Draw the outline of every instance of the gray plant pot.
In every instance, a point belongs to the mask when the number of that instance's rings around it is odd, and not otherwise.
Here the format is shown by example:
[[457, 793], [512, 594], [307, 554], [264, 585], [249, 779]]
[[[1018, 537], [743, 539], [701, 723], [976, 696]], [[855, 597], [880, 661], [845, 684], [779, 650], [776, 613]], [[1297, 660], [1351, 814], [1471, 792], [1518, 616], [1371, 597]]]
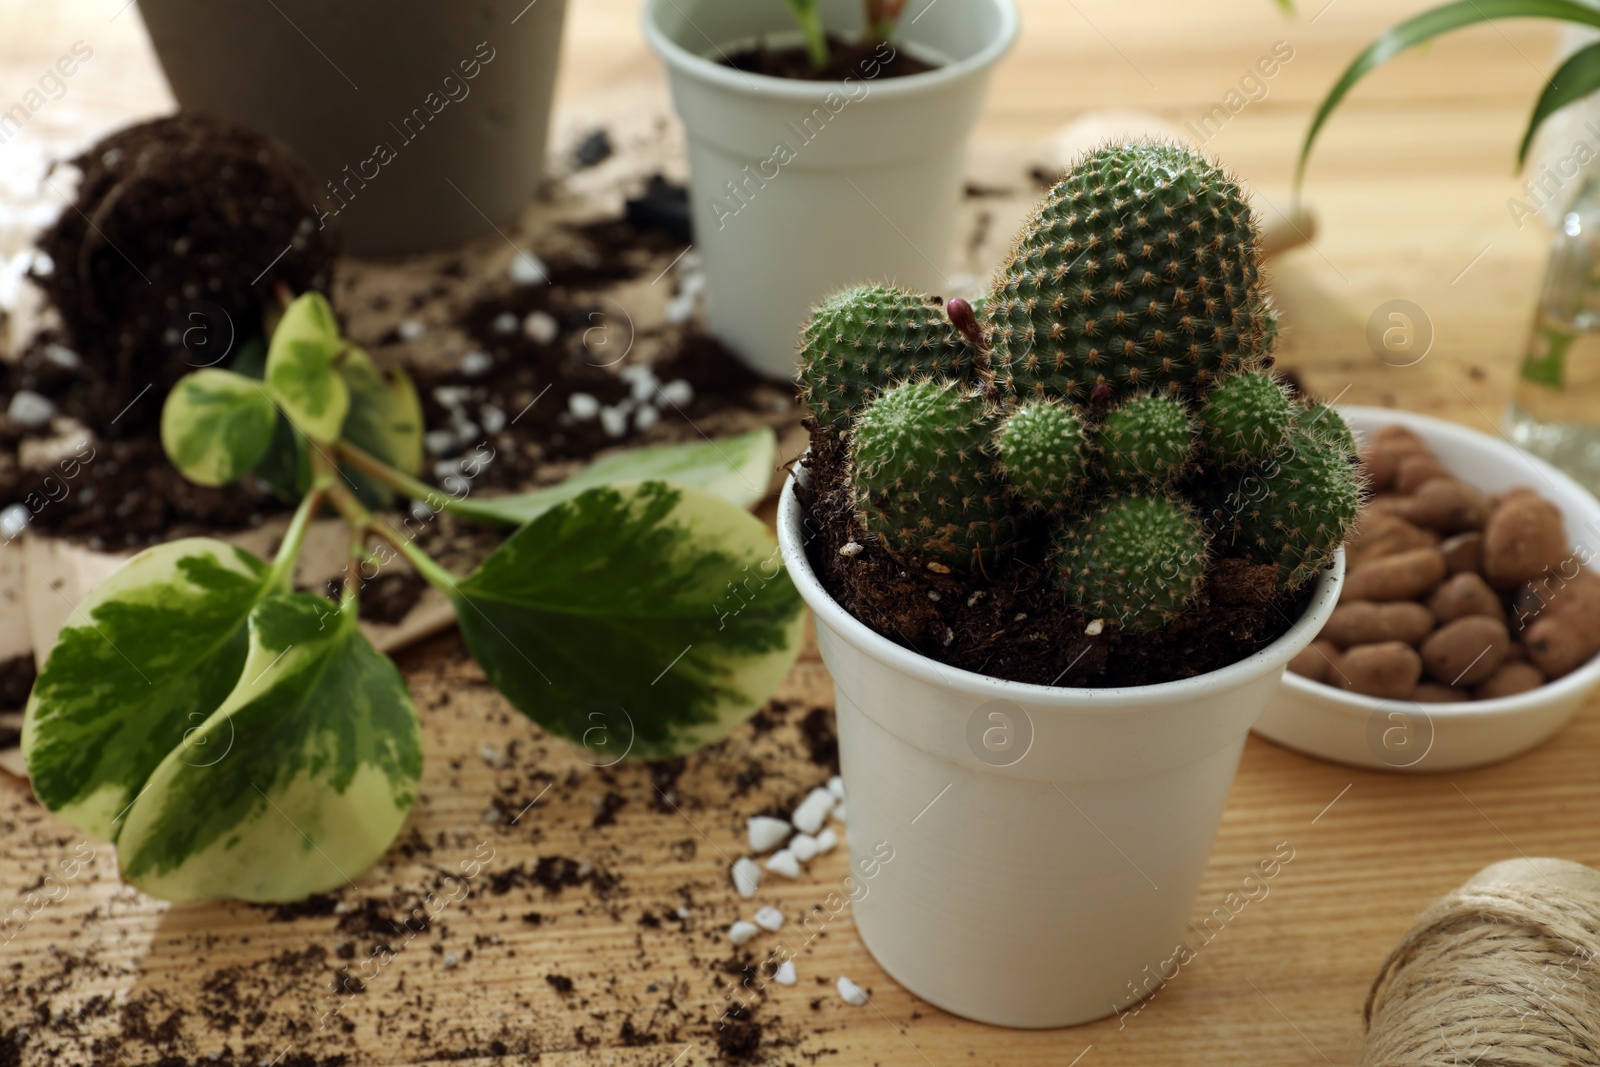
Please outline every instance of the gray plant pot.
[[447, 247], [511, 220], [533, 194], [541, 176], [566, 0], [474, 0], [449, 3], [415, 0], [140, 0], [141, 15], [180, 107], [221, 115], [277, 136], [304, 157], [326, 202], [325, 224], [341, 226], [347, 250], [359, 256], [395, 255]]

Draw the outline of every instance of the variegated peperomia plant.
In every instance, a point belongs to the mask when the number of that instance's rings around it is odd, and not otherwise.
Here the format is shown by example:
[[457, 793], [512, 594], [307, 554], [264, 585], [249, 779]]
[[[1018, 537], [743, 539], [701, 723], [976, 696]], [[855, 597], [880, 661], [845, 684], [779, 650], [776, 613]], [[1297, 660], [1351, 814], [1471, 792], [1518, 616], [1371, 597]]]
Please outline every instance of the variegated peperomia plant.
[[[196, 483], [220, 486], [253, 472], [278, 486], [304, 484], [304, 496], [271, 562], [216, 539], [191, 537], [148, 549], [123, 564], [84, 598], [45, 659], [26, 711], [22, 748], [38, 799], [82, 830], [116, 843], [122, 875], [139, 888], [168, 900], [220, 897], [282, 902], [344, 885], [384, 854], [415, 799], [424, 759], [418, 717], [404, 680], [391, 660], [374, 649], [357, 625], [359, 588], [373, 565], [401, 555], [453, 603], [465, 642], [491, 682], [527, 717], [605, 758], [675, 756], [723, 736], [764, 702], [796, 659], [803, 622], [800, 599], [780, 567], [772, 534], [745, 509], [763, 495], [776, 450], [770, 429], [716, 442], [644, 449], [607, 459], [556, 487], [491, 500], [446, 493], [419, 481], [423, 416], [404, 372], [381, 373], [366, 354], [343, 339], [327, 301], [310, 293], [289, 304], [262, 359], [192, 373], [172, 390], [162, 414], [162, 440], [175, 466]], [[397, 494], [476, 522], [517, 527], [473, 573], [458, 578], [423, 552], [411, 527], [374, 514], [368, 503]], [[309, 526], [327, 507], [342, 517], [350, 532], [350, 565], [339, 601], [292, 589], [293, 574]]]

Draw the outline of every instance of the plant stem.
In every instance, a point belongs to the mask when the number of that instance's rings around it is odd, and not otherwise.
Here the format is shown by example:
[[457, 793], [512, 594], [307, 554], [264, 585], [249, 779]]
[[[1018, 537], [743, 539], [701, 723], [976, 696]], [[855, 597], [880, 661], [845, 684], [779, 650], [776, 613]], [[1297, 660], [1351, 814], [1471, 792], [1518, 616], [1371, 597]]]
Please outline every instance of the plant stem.
[[[330, 500], [353, 528], [381, 539], [397, 550], [426, 581], [453, 599], [456, 594], [457, 578], [410, 540], [401, 536], [372, 514], [343, 483], [334, 483], [329, 490]], [[390, 485], [409, 495], [410, 490], [403, 488], [400, 482], [411, 481], [429, 495], [438, 495], [432, 488], [408, 478], [360, 450], [341, 442], [338, 447], [343, 455], [346, 449], [370, 462], [371, 466], [364, 466], [348, 453], [344, 456], [351, 464], [380, 478], [392, 475], [398, 480]], [[320, 453], [313, 451], [313, 464], [315, 468]]]
[[425, 580], [454, 601], [457, 594], [458, 579], [455, 575], [436, 561], [413, 542], [401, 536], [380, 521], [375, 520], [367, 526], [371, 533], [401, 553], [412, 566]]
[[292, 585], [294, 570], [310, 524], [326, 499], [332, 482], [330, 476], [324, 475], [317, 478], [297, 509], [282, 540], [267, 579], [267, 587], [289, 591]]
[[817, 6], [816, 0], [787, 0], [793, 15], [805, 37], [806, 45], [812, 64], [816, 69], [821, 70], [827, 66], [831, 57], [826, 35]]
[[479, 508], [466, 499], [458, 499], [387, 464], [349, 442], [341, 441], [336, 447], [339, 457], [351, 467], [369, 475], [407, 498], [421, 502], [435, 511], [445, 511], [476, 522], [489, 525], [517, 525], [514, 521], [490, 509]]
[[869, 40], [884, 44], [891, 39], [896, 25], [905, 5], [905, 0], [865, 0]]

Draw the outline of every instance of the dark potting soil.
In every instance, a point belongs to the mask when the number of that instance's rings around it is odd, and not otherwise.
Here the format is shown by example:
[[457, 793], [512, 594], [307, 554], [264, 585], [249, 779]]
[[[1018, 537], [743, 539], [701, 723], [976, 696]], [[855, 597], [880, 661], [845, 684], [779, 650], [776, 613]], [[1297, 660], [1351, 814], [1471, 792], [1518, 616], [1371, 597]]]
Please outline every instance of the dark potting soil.
[[[621, 438], [608, 436], [598, 419], [578, 423], [567, 416], [569, 396], [582, 391], [611, 406], [628, 397], [629, 387], [610, 366], [632, 341], [633, 324], [624, 307], [569, 292], [627, 281], [658, 270], [660, 257], [681, 252], [681, 244], [668, 234], [615, 218], [577, 227], [577, 251], [548, 261], [551, 285], [521, 286], [488, 295], [466, 310], [458, 324], [493, 361], [486, 372], [472, 376], [454, 370], [414, 369], [427, 427], [448, 426], [455, 412], [440, 402], [434, 390], [445, 386], [463, 396], [460, 406], [481, 428], [492, 425], [486, 407], [495, 408], [504, 430], [482, 437], [496, 442], [494, 459], [473, 481], [474, 492], [518, 492], [534, 482], [542, 462], [585, 460], [606, 449], [636, 442], [633, 430]], [[142, 335], [124, 348], [83, 350], [76, 361], [61, 355], [68, 337], [46, 332], [12, 364], [0, 364], [0, 397], [25, 389], [47, 398], [59, 414], [75, 419], [96, 434], [96, 441], [75, 453], [76, 462], [42, 470], [7, 461], [6, 450], [47, 429], [29, 430], [0, 418], [0, 505], [24, 503], [35, 531], [73, 539], [99, 551], [135, 548], [189, 533], [250, 528], [290, 507], [251, 477], [221, 489], [197, 486], [182, 478], [167, 460], [158, 435], [159, 415], [170, 381], [144, 380], [130, 390], [114, 368], [123, 355], [167, 360], [176, 379], [202, 361], [187, 349], [151, 357], [161, 340]], [[661, 383], [682, 379], [693, 388], [693, 400], [662, 416], [694, 420], [735, 407], [766, 410], [753, 393], [763, 383], [714, 338], [692, 329], [674, 331], [654, 370]], [[535, 342], [520, 326], [534, 310], [550, 314], [561, 329], [551, 343]], [[247, 264], [242, 252], [217, 267], [231, 285]], [[161, 239], [147, 234], [128, 242], [140, 248], [156, 247]], [[363, 597], [363, 617], [382, 619], [389, 613], [380, 606], [369, 609]], [[518, 326], [508, 333], [495, 328], [509, 316]], [[165, 278], [178, 268], [169, 262], [154, 273]], [[110, 419], [102, 416], [107, 403], [119, 405]], [[156, 216], [150, 225], [168, 227], [171, 221]], [[397, 337], [377, 338], [377, 350]], [[59, 225], [51, 240], [65, 241]], [[132, 235], [132, 221], [120, 219]]]
[[762, 44], [746, 48], [722, 57], [722, 64], [745, 72], [796, 80], [827, 81], [896, 78], [923, 73], [937, 68], [890, 44], [870, 41], [853, 41], [829, 33], [830, 61], [824, 68], [816, 68], [803, 45], [774, 50]]
[[[942, 663], [992, 677], [1026, 683], [1091, 688], [1149, 685], [1197, 676], [1241, 660], [1281, 636], [1304, 609], [1309, 590], [1286, 595], [1274, 591], [1275, 568], [1227, 558], [1215, 561], [1195, 609], [1158, 631], [1131, 636], [1109, 628], [1094, 636], [1084, 634], [1091, 619], [1069, 605], [1050, 581], [1043, 552], [1024, 553], [987, 579], [955, 573], [942, 575], [902, 562], [866, 533], [852, 506], [845, 471], [845, 447], [837, 435], [813, 431], [811, 455], [805, 462], [812, 481], [808, 496], [808, 559], [825, 589], [853, 616], [884, 637]], [[861, 546], [861, 552], [849, 557], [839, 552], [850, 541]]]
[[136, 435], [158, 424], [161, 403], [129, 406], [147, 386], [160, 397], [186, 372], [216, 363], [227, 351], [262, 333], [262, 312], [280, 285], [295, 293], [329, 289], [337, 246], [333, 230], [318, 228], [310, 173], [288, 148], [272, 138], [210, 115], [182, 113], [118, 130], [71, 161], [82, 174], [74, 202], [40, 238], [39, 248], [50, 257], [51, 270], [34, 278], [61, 314], [67, 342], [96, 373], [75, 414], [103, 437]]
[[[0, 662], [0, 711], [19, 710], [25, 706], [37, 675], [35, 661], [32, 653], [23, 653]], [[11, 737], [4, 728], [0, 728], [0, 749], [16, 746], [20, 741], [20, 737]]]

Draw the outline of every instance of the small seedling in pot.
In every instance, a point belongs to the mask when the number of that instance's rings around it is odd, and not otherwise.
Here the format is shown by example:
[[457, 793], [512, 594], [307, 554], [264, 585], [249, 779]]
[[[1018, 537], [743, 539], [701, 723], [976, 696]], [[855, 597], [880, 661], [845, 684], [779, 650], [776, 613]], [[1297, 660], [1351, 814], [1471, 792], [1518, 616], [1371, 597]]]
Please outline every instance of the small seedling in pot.
[[[185, 538], [141, 552], [87, 594], [45, 659], [25, 713], [23, 751], [40, 802], [88, 833], [116, 842], [122, 876], [152, 894], [173, 900], [213, 896], [280, 902], [341, 886], [382, 856], [415, 800], [423, 759], [417, 714], [401, 674], [357, 628], [361, 578], [400, 556], [454, 605], [464, 641], [488, 678], [520, 712], [606, 761], [676, 756], [723, 736], [764, 702], [795, 660], [803, 624], [799, 599], [777, 559], [773, 537], [744, 507], [763, 496], [774, 449], [770, 430], [711, 444], [663, 447], [612, 458], [551, 489], [491, 500], [446, 493], [416, 480], [423, 427], [415, 394], [402, 372], [383, 373], [341, 335], [326, 300], [309, 293], [286, 307], [256, 378], [235, 370], [205, 369], [179, 380], [162, 410], [162, 440], [175, 466], [199, 485], [224, 485], [257, 471], [277, 451], [306, 466], [304, 497], [271, 562], [210, 537]], [[423, 552], [415, 519], [401, 523], [373, 513], [357, 491], [367, 485], [473, 522], [515, 527], [509, 537], [469, 574], [455, 575]], [[292, 589], [296, 563], [310, 524], [326, 508], [341, 516], [349, 533], [349, 566], [339, 602]]]
[[868, 536], [908, 566], [965, 575], [975, 588], [1010, 565], [1032, 567], [1090, 621], [1088, 632], [1144, 633], [1170, 625], [1194, 611], [1217, 560], [1232, 558], [1260, 565], [1279, 594], [1297, 590], [1329, 563], [1353, 526], [1360, 494], [1348, 430], [1335, 412], [1294, 402], [1269, 372], [1278, 321], [1261, 276], [1257, 226], [1239, 186], [1216, 165], [1175, 144], [1110, 144], [1083, 157], [1037, 209], [980, 307], [872, 285], [842, 292], [822, 304], [803, 334], [800, 392], [822, 434], [843, 442], [857, 520]]
[[[807, 51], [815, 68], [821, 70], [827, 67], [831, 57], [826, 31], [822, 23], [817, 0], [785, 0], [805, 38]], [[867, 39], [869, 43], [888, 42], [905, 7], [906, 0], [864, 0]]]

